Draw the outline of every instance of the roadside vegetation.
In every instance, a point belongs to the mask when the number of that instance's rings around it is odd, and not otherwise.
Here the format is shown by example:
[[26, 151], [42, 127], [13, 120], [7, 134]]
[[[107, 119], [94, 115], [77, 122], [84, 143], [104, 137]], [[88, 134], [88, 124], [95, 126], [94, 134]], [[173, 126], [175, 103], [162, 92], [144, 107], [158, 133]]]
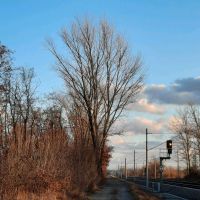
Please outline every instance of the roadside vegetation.
[[177, 133], [176, 143], [177, 143], [178, 152], [177, 156], [179, 156], [181, 160], [183, 160], [186, 166], [186, 172], [185, 170], [186, 178], [192, 179], [191, 178], [197, 179], [200, 178], [200, 107], [196, 105], [192, 104], [189, 104], [179, 109], [178, 108], [177, 113], [171, 123], [171, 129], [176, 133]]
[[65, 30], [61, 31], [61, 37], [66, 49], [62, 49], [58, 52], [52, 40], [48, 40], [48, 48], [55, 58], [57, 70], [65, 82], [66, 90], [61, 94], [56, 91], [45, 98], [37, 97], [37, 88], [34, 69], [26, 67], [14, 67], [12, 60], [12, 52], [5, 46], [0, 43], [0, 199], [9, 200], [50, 199], [84, 199], [86, 191], [92, 191], [105, 177], [112, 149], [107, 142], [108, 136], [118, 134], [112, 129], [112, 125], [121, 115], [124, 109], [129, 103], [134, 101], [143, 86], [143, 76], [140, 59], [131, 55], [126, 41], [111, 28], [106, 22], [101, 22], [98, 27], [87, 21], [83, 22], [75, 22], [69, 31]]

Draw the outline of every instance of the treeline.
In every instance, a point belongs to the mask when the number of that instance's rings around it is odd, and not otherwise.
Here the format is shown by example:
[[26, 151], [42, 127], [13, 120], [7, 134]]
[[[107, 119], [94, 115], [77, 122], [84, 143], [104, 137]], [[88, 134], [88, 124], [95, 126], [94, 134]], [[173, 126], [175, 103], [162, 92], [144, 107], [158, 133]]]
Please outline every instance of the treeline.
[[113, 30], [106, 22], [101, 22], [98, 27], [86, 21], [84, 22], [75, 22], [69, 31], [65, 30], [61, 31], [61, 38], [65, 47], [59, 54], [52, 40], [48, 40], [48, 48], [55, 58], [56, 62], [56, 68], [65, 82], [66, 86], [66, 95], [55, 93], [49, 94], [47, 98], [41, 104], [41, 99], [36, 96], [36, 84], [34, 70], [26, 67], [13, 67], [12, 60], [12, 53], [5, 45], [0, 45], [0, 99], [1, 97], [0, 110], [0, 189], [1, 199], [53, 199], [57, 198], [66, 199], [80, 199], [84, 198], [84, 192], [94, 189], [106, 174], [106, 170], [111, 156], [111, 148], [107, 143], [108, 136], [119, 133], [113, 130], [112, 126], [119, 117], [128, 103], [133, 102], [143, 86], [143, 75], [141, 71], [140, 58], [131, 56], [127, 43], [120, 35], [116, 34]]
[[184, 161], [186, 165], [186, 175], [189, 177], [193, 177], [195, 178], [200, 177], [200, 107], [197, 105], [189, 104], [177, 110], [177, 113], [171, 123], [171, 128], [173, 132], [177, 133], [177, 137], [174, 139], [175, 143], [175, 145], [177, 148], [177, 156], [179, 156], [181, 161]]
[[[40, 100], [36, 96], [36, 89], [33, 69], [23, 67], [19, 68], [12, 67], [11, 52], [6, 46], [0, 45], [0, 72], [1, 90], [0, 137], [0, 189], [1, 199], [31, 199], [30, 195], [41, 194], [48, 197], [48, 190], [53, 196], [52, 192], [59, 193], [65, 198], [76, 198], [84, 192], [91, 189], [97, 184], [100, 179], [96, 169], [96, 163], [91, 140], [88, 130], [87, 121], [81, 109], [75, 109], [72, 102], [67, 102], [67, 106], [56, 94], [51, 94], [45, 99], [46, 103], [39, 107]], [[105, 146], [102, 167], [106, 168], [110, 157], [110, 147]], [[68, 193], [62, 191], [63, 187]]]
[[[184, 178], [185, 176], [185, 170], [182, 168], [178, 169], [177, 167], [171, 166], [164, 166], [163, 175], [164, 179], [175, 179]], [[154, 160], [149, 161], [148, 166], [148, 175], [149, 179], [160, 179], [160, 161], [156, 159], [152, 159]], [[143, 166], [135, 168], [135, 170], [132, 168], [128, 168], [127, 171], [127, 176], [143, 177], [146, 178], [146, 168], [143, 164]], [[120, 168], [116, 173], [117, 176], [120, 177], [122, 176], [125, 177], [125, 168]]]

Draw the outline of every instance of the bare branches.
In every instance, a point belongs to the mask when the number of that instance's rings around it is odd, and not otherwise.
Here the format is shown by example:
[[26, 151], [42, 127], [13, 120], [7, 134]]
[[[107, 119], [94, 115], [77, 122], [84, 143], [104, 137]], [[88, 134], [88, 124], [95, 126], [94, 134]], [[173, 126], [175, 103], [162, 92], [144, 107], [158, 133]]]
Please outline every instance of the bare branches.
[[[87, 115], [90, 114], [89, 109], [95, 105], [90, 104], [94, 93], [84, 89], [89, 87], [92, 82], [86, 72], [86, 67], [81, 63], [83, 58], [77, 57], [78, 67], [73, 63], [67, 61], [59, 56], [51, 42], [52, 52], [59, 60], [59, 65], [63, 67], [60, 72], [62, 72], [68, 86], [69, 97], [70, 101], [57, 93], [52, 93], [43, 101], [35, 103], [37, 99], [35, 92], [36, 88], [34, 82], [34, 71], [30, 68], [19, 68], [14, 70], [10, 65], [9, 50], [5, 47], [0, 45], [0, 191], [2, 199], [12, 199], [16, 196], [20, 196], [20, 187], [27, 192], [30, 188], [35, 188], [33, 193], [51, 188], [52, 183], [59, 183], [59, 187], [68, 191], [71, 197], [70, 191], [80, 191], [81, 194], [99, 181], [96, 165], [96, 155], [92, 144], [96, 142], [96, 138], [97, 134], [93, 136], [94, 141], [92, 142], [91, 132]], [[107, 146], [103, 150], [102, 165], [104, 169], [107, 167], [110, 156], [110, 150]], [[88, 51], [90, 40], [84, 50]], [[90, 119], [94, 120], [92, 114]], [[33, 182], [29, 180], [37, 180]], [[88, 72], [91, 74], [95, 72]], [[78, 92], [85, 91], [85, 93]]]
[[133, 101], [143, 86], [143, 76], [141, 69], [142, 65], [139, 57], [134, 57], [130, 54], [127, 42], [119, 35], [115, 33], [113, 29], [105, 22], [101, 22], [98, 27], [96, 27], [87, 21], [82, 23], [78, 22], [73, 24], [70, 31], [63, 29], [61, 32], [60, 36], [66, 48], [66, 56], [58, 53], [52, 41], [48, 41], [48, 47], [50, 51], [54, 56], [56, 60], [56, 67], [66, 84], [68, 91], [76, 105], [82, 107], [86, 114], [94, 148], [99, 150], [103, 148], [111, 127], [131, 100]]
[[178, 112], [178, 116], [177, 116], [172, 124], [172, 128], [178, 135], [178, 140], [181, 150], [182, 157], [185, 161], [187, 166], [187, 173], [190, 174], [192, 168], [195, 169], [197, 165], [197, 157], [198, 159], [198, 164], [200, 167], [200, 128], [199, 130], [200, 124], [200, 116], [199, 107], [190, 104], [181, 109]]

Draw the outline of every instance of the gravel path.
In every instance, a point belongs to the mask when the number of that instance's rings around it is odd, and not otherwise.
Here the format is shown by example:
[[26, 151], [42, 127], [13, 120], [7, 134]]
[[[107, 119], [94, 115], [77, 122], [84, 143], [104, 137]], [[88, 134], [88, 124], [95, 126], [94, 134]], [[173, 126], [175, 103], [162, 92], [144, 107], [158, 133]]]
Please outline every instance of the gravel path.
[[106, 182], [102, 188], [94, 194], [89, 197], [90, 200], [133, 200], [133, 198], [131, 194], [129, 192], [129, 188], [127, 184], [117, 179], [113, 178], [108, 178]]

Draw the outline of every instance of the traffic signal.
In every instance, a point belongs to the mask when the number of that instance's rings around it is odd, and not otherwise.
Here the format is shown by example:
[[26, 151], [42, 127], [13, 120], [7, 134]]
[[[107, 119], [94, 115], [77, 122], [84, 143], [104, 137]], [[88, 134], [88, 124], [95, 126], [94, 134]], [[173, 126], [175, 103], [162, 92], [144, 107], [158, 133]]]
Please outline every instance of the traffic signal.
[[167, 146], [168, 154], [171, 154], [172, 152], [172, 140], [167, 140], [167, 144], [166, 142]]

